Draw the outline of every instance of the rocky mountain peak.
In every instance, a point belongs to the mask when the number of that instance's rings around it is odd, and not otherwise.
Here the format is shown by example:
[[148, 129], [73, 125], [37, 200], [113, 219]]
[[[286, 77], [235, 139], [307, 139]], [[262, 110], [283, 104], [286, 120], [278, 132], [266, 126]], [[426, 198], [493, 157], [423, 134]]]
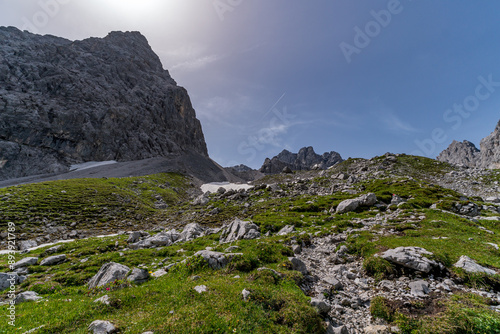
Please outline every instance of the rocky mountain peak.
[[281, 173], [287, 167], [292, 170], [326, 169], [338, 163], [343, 161], [343, 160], [339, 153], [333, 151], [331, 152], [326, 152], [322, 155], [316, 154], [312, 146], [300, 148], [299, 153], [292, 153], [287, 150], [284, 150], [276, 156], [271, 159], [267, 157], [259, 172], [270, 174]]
[[496, 126], [493, 132], [488, 136], [482, 139], [480, 143], [481, 153], [481, 167], [485, 168], [496, 169], [500, 169], [500, 120]]
[[481, 140], [479, 149], [472, 143], [466, 140], [462, 142], [453, 141], [448, 148], [441, 152], [437, 159], [437, 160], [457, 165], [461, 165], [473, 168], [481, 168], [496, 169], [500, 168], [500, 120], [496, 126], [495, 130], [488, 136]]
[[479, 158], [480, 160], [480, 152], [474, 144], [466, 140], [459, 142], [454, 140], [447, 149], [440, 153], [440, 154], [437, 158], [437, 160], [451, 163], [457, 165], [461, 165], [469, 167], [475, 167], [477, 164]]
[[149, 45], [147, 39], [138, 32], [113, 32], [103, 38], [90, 38], [80, 41], [73, 41], [49, 35], [41, 36], [9, 27], [0, 27], [0, 180], [38, 174], [67, 172], [70, 165], [83, 162], [112, 160], [127, 161], [192, 153], [208, 158], [208, 153], [202, 130], [186, 90], [176, 84]]

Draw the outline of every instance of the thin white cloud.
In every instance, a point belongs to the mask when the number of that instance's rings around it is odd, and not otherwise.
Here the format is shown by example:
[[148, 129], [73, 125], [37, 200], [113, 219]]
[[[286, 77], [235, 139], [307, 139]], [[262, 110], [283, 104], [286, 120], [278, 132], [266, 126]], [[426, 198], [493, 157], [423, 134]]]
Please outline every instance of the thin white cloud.
[[182, 70], [191, 71], [198, 70], [205, 67], [210, 64], [219, 60], [223, 58], [223, 57], [215, 55], [207, 55], [209, 56], [204, 56], [179, 63], [171, 67], [172, 70]]

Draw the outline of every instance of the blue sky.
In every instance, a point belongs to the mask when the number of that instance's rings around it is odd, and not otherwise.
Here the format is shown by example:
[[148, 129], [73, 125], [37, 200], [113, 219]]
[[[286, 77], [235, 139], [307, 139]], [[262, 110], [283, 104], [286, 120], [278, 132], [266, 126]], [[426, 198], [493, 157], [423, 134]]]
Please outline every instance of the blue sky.
[[478, 146], [480, 139], [491, 133], [500, 118], [500, 46], [498, 34], [500, 30], [500, 2], [490, 1], [373, 0], [369, 1], [333, 0], [146, 0], [0, 0], [0, 25], [18, 27], [42, 34], [53, 34], [74, 40], [102, 36], [113, 30], [138, 31], [144, 34], [175, 80], [187, 89], [202, 125], [211, 157], [222, 165], [245, 164], [258, 169], [266, 157], [272, 157], [285, 148], [295, 152], [303, 146], [313, 146], [318, 153], [337, 151], [344, 157], [372, 157], [387, 152], [416, 154], [435, 157], [453, 140], [470, 140]]

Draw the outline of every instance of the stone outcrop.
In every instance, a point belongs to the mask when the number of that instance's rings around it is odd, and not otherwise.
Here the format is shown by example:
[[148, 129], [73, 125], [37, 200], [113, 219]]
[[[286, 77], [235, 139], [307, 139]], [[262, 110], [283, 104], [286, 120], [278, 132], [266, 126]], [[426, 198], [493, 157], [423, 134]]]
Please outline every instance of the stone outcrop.
[[428, 274], [436, 270], [443, 270], [444, 266], [437, 262], [426, 257], [425, 255], [430, 256], [434, 254], [422, 248], [418, 247], [396, 247], [398, 248], [388, 250], [379, 255], [380, 257], [391, 262], [404, 267], [417, 271]]
[[0, 27], [0, 180], [39, 174], [68, 172], [70, 165], [90, 161], [128, 161], [159, 157], [177, 156], [189, 153], [209, 160], [201, 126], [185, 89], [177, 85], [151, 48], [144, 36], [137, 32], [113, 32], [103, 38], [91, 38], [80, 41], [72, 41], [50, 35], [42, 36], [24, 32], [12, 27]]
[[284, 150], [276, 156], [271, 159], [267, 158], [259, 171], [266, 174], [273, 174], [280, 173], [287, 167], [293, 171], [301, 170], [322, 169], [326, 169], [334, 165], [343, 161], [343, 160], [339, 153], [333, 151], [325, 153], [322, 156], [315, 153], [313, 147], [305, 147], [300, 149], [298, 153], [292, 153], [287, 150]]
[[437, 160], [457, 165], [461, 165], [473, 168], [500, 169], [500, 121], [499, 121], [494, 131], [488, 136], [481, 140], [479, 149], [472, 143], [466, 140], [462, 142], [453, 141], [447, 149], [440, 153]]
[[462, 268], [465, 272], [470, 273], [484, 273], [490, 275], [495, 275], [496, 271], [493, 270], [482, 266], [467, 256], [463, 255], [465, 256], [461, 256], [459, 260], [454, 265], [455, 267]]
[[375, 194], [373, 193], [368, 193], [357, 198], [345, 200], [340, 203], [339, 204], [336, 209], [336, 212], [341, 214], [349, 212], [354, 211], [359, 207], [364, 206], [368, 206], [368, 207], [373, 205], [377, 202], [377, 198]]
[[480, 159], [480, 152], [474, 144], [466, 140], [462, 142], [458, 142], [454, 140], [447, 149], [441, 152], [437, 159], [437, 160], [450, 163], [456, 165], [461, 165], [469, 167], [475, 167]]
[[89, 290], [90, 289], [108, 284], [116, 280], [121, 280], [125, 279], [130, 270], [130, 268], [124, 265], [112, 262], [110, 262], [103, 265], [100, 269], [97, 274], [92, 277], [88, 283]]
[[500, 169], [500, 120], [496, 126], [495, 130], [488, 136], [482, 139], [480, 143], [481, 158], [480, 165], [481, 167], [491, 169]]
[[248, 221], [243, 221], [237, 218], [228, 226], [223, 229], [220, 239], [220, 243], [227, 243], [243, 239], [254, 239], [260, 237], [259, 227], [255, 224]]

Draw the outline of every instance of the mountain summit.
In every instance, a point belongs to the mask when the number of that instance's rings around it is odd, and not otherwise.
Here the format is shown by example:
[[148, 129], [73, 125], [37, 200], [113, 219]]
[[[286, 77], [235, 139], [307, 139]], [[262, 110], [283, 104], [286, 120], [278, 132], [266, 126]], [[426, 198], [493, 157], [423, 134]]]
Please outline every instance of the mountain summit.
[[300, 149], [298, 153], [292, 153], [287, 150], [284, 150], [276, 156], [271, 159], [267, 158], [260, 170], [260, 172], [268, 174], [273, 174], [282, 172], [284, 168], [288, 168], [291, 170], [302, 170], [321, 169], [325, 169], [343, 161], [343, 160], [339, 153], [333, 151], [324, 153], [323, 155], [317, 155], [312, 147], [305, 147]]
[[103, 38], [91, 38], [80, 41], [72, 41], [48, 35], [42, 36], [24, 32], [12, 27], [0, 27], [0, 180], [39, 174], [61, 173], [69, 170], [70, 165], [91, 161], [131, 161], [159, 157], [178, 157], [184, 155], [193, 155], [211, 164], [201, 126], [186, 90], [177, 85], [151, 48], [145, 37], [138, 32], [113, 32]]
[[466, 140], [462, 142], [453, 141], [447, 149], [441, 152], [437, 159], [437, 160], [450, 163], [457, 165], [462, 165], [473, 168], [481, 168], [496, 169], [500, 168], [500, 121], [499, 121], [494, 131], [488, 136], [481, 140], [479, 149], [472, 143]]

